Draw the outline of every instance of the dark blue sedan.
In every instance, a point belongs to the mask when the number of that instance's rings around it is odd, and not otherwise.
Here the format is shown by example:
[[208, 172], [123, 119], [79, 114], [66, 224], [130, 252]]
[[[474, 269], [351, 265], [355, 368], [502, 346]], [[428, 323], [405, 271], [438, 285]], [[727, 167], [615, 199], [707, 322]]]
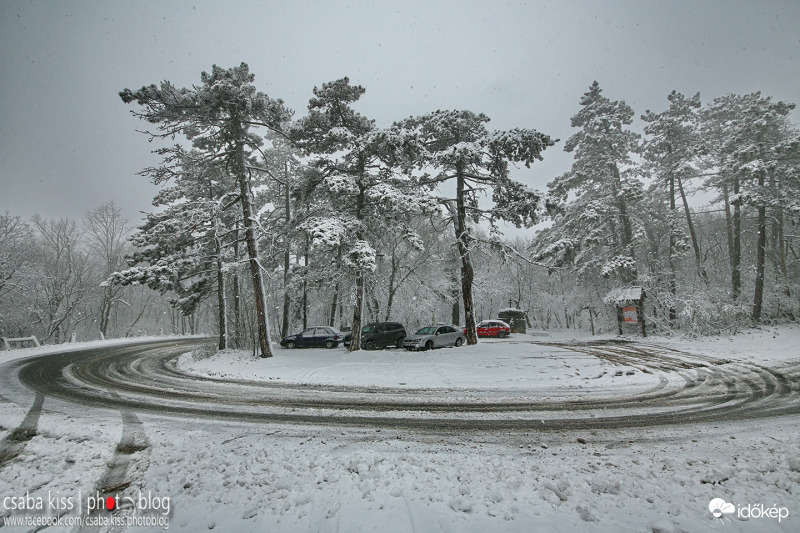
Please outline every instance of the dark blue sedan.
[[297, 334], [287, 336], [280, 341], [280, 345], [290, 349], [304, 347], [318, 347], [333, 348], [337, 347], [342, 340], [342, 334], [333, 328], [326, 326], [310, 327]]

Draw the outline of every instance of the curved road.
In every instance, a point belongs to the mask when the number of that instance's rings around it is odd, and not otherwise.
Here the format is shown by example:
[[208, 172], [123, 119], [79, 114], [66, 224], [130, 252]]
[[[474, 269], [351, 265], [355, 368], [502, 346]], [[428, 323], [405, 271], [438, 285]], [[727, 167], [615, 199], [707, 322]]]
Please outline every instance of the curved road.
[[455, 391], [295, 385], [202, 378], [182, 373], [176, 367], [176, 358], [201, 341], [193, 338], [100, 348], [44, 355], [0, 365], [0, 378], [6, 391], [21, 384], [38, 394], [88, 406], [184, 417], [260, 422], [280, 422], [432, 429], [483, 430], [549, 430], [633, 427], [755, 418], [800, 413], [800, 367], [775, 368], [704, 357], [649, 344], [620, 341], [563, 344], [543, 343], [555, 349], [583, 353], [656, 375], [660, 384], [648, 390], [625, 394], [602, 392], [580, 397], [560, 391], [531, 391], [525, 395], [493, 390], [459, 390]]

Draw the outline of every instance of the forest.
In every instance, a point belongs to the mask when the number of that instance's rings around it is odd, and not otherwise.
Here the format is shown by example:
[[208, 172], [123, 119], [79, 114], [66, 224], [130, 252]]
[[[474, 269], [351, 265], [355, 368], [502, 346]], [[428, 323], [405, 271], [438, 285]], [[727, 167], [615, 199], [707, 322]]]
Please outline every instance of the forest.
[[[148, 129], [143, 134], [156, 143], [160, 162], [130, 179], [148, 179], [160, 186], [150, 213], [136, 225], [124, 219], [113, 202], [96, 207], [80, 221], [0, 214], [0, 337], [36, 336], [47, 343], [149, 334], [198, 333], [214, 335], [220, 348], [243, 348], [263, 357], [272, 356], [272, 341], [311, 325], [359, 328], [368, 322], [398, 320], [410, 330], [440, 321], [466, 327], [468, 344], [476, 343], [475, 324], [507, 308], [523, 310], [533, 330], [574, 329], [599, 334], [616, 332], [616, 311], [606, 297], [616, 287], [643, 286], [648, 324], [654, 333], [693, 335], [729, 334], [756, 324], [795, 321], [800, 313], [800, 132], [790, 118], [794, 105], [758, 93], [728, 94], [704, 103], [698, 94], [665, 93], [664, 109], [638, 111], [605, 95], [596, 81], [576, 101], [571, 137], [561, 140], [523, 125], [510, 130], [491, 130], [490, 117], [468, 110], [440, 110], [398, 120], [384, 129], [355, 109], [367, 90], [343, 78], [312, 88], [306, 114], [299, 118], [279, 100], [258, 91], [247, 64], [227, 69], [215, 66], [192, 87], [176, 87], [167, 81], [119, 92], [122, 102]], [[574, 156], [570, 170], [550, 180], [545, 191], [532, 190], [517, 178], [536, 171], [536, 162], [561, 147]], [[512, 238], [502, 235], [503, 223], [523, 229]], [[358, 334], [349, 349], [359, 350]]]

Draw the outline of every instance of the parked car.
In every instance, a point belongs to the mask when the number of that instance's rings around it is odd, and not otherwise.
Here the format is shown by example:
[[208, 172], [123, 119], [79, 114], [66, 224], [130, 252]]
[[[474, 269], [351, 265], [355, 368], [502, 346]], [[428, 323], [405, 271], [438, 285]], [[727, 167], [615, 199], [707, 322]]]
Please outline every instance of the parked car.
[[[361, 331], [361, 346], [366, 349], [373, 349], [384, 348], [388, 346], [395, 346], [399, 348], [403, 346], [403, 341], [406, 336], [406, 330], [402, 324], [395, 322], [381, 322], [379, 323], [372, 323], [362, 326]], [[351, 333], [344, 336], [343, 342], [345, 346], [349, 346], [351, 339]]]
[[333, 348], [337, 347], [342, 340], [342, 334], [334, 328], [326, 326], [310, 327], [297, 334], [287, 336], [280, 341], [281, 346], [292, 349], [298, 347], [320, 347]]
[[434, 325], [421, 328], [412, 336], [404, 340], [403, 345], [407, 350], [429, 350], [449, 346], [459, 347], [466, 342], [466, 338], [463, 332], [452, 326], [444, 325]]
[[500, 320], [493, 319], [491, 320], [484, 320], [477, 325], [477, 337], [496, 337], [501, 338], [510, 336], [511, 330], [510, 325], [505, 322]]

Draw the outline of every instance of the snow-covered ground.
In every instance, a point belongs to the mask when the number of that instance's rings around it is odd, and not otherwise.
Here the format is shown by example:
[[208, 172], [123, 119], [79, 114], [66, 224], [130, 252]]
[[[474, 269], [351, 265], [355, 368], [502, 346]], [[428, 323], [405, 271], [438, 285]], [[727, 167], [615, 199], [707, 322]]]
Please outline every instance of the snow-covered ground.
[[67, 353], [95, 348], [121, 346], [154, 342], [152, 343], [161, 342], [165, 340], [173, 339], [204, 338], [199, 335], [194, 336], [189, 335], [185, 336], [142, 336], [100, 340], [96, 340], [62, 344], [52, 344], [35, 347], [18, 348], [9, 350], [0, 350], [0, 364], [25, 358], [56, 353]]
[[[411, 352], [401, 349], [349, 352], [342, 346], [335, 349], [285, 349], [276, 345], [274, 358], [255, 359], [250, 352], [233, 350], [207, 354], [201, 351], [181, 357], [177, 365], [183, 371], [200, 376], [304, 384], [454, 389], [482, 388], [531, 390], [554, 389], [570, 390], [587, 388], [610, 389], [649, 387], [658, 381], [658, 377], [638, 372], [625, 365], [615, 365], [592, 356], [551, 346], [546, 343], [603, 341], [618, 338], [610, 335], [594, 336], [567, 331], [541, 332], [526, 335], [516, 334], [507, 339], [480, 339], [479, 345], [446, 348], [425, 352]], [[780, 363], [800, 360], [800, 327], [784, 326], [749, 330], [734, 336], [693, 339], [656, 337], [630, 339], [643, 343], [670, 347], [692, 353], [727, 359], [765, 363]]]
[[[0, 466], [0, 503], [8, 496], [87, 495], [112, 461], [124, 427], [135, 425], [146, 435], [147, 447], [127, 454], [130, 485], [119, 490], [123, 495], [169, 498], [169, 530], [186, 531], [590, 531], [705, 531], [711, 529], [736, 532], [798, 531], [800, 524], [800, 420], [794, 416], [644, 428], [565, 431], [470, 432], [279, 424], [235, 423], [138, 414], [132, 424], [129, 412], [82, 409], [46, 397], [38, 423], [39, 430], [17, 457]], [[412, 354], [396, 350], [348, 353], [344, 349], [288, 350], [277, 348], [275, 358], [255, 361], [249, 354], [228, 352], [205, 358], [201, 353], [183, 355], [178, 366], [182, 371], [218, 378], [294, 383], [440, 390], [441, 394], [498, 391], [506, 395], [537, 391], [576, 395], [627, 393], [649, 388], [658, 377], [631, 366], [528, 341], [564, 342], [570, 335], [540, 335]], [[651, 338], [642, 341], [691, 353], [773, 367], [800, 365], [800, 327], [783, 327], [749, 331], [734, 337], [696, 340]], [[0, 407], [0, 439], [20, 425], [35, 397], [3, 397]], [[708, 505], [716, 497], [735, 504], [735, 512], [714, 520]], [[18, 516], [20, 512], [0, 509], [3, 516]], [[122, 517], [134, 513], [130, 506], [119, 512]], [[778, 517], [754, 517], [763, 510]], [[157, 531], [165, 527], [151, 526], [140, 530]]]
[[349, 352], [343, 346], [333, 349], [286, 349], [276, 346], [273, 358], [256, 360], [250, 352], [230, 350], [207, 355], [202, 352], [187, 354], [179, 359], [178, 368], [187, 373], [210, 377], [256, 380], [300, 384], [316, 384], [365, 387], [403, 387], [453, 390], [474, 388], [523, 391], [549, 389], [571, 390], [592, 387], [602, 389], [613, 387], [648, 387], [658, 382], [658, 377], [631, 371], [630, 367], [616, 367], [592, 356], [531, 342], [556, 340], [542, 335], [514, 335], [507, 339], [480, 339], [479, 345], [444, 348], [428, 351], [413, 352], [395, 348], [380, 350]]

